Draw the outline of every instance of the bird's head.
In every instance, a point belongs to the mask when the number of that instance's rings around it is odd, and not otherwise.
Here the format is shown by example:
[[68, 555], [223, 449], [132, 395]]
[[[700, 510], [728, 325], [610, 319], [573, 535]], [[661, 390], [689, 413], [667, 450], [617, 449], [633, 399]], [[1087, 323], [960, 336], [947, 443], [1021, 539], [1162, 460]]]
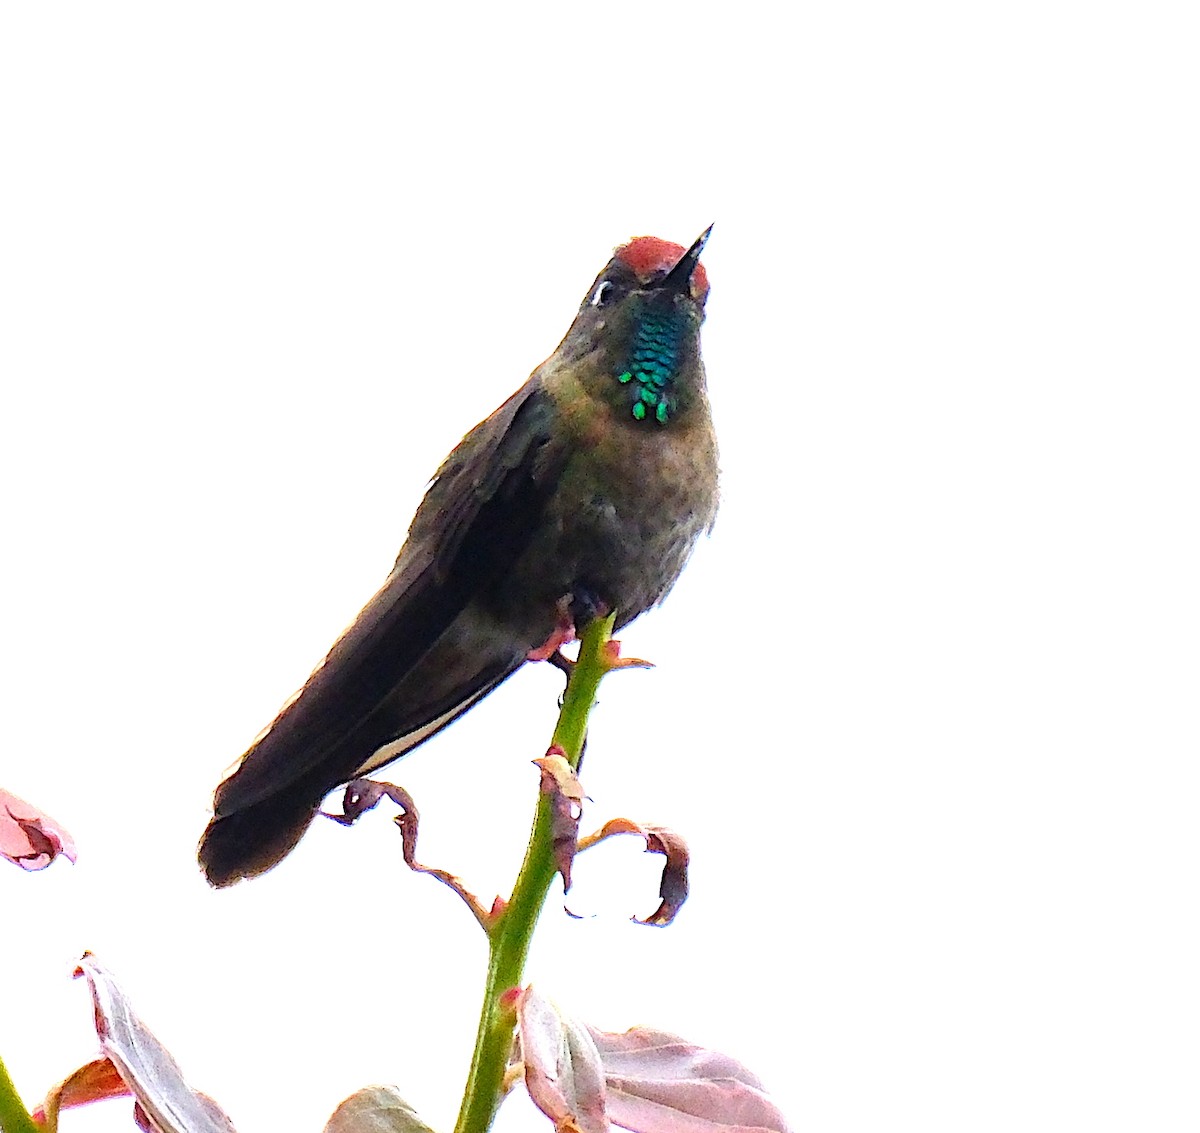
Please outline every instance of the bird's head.
[[611, 385], [602, 392], [631, 420], [666, 424], [703, 382], [699, 358], [699, 333], [709, 289], [706, 271], [699, 258], [711, 231], [711, 224], [689, 248], [650, 236], [637, 237], [618, 249], [590, 288], [560, 350], [572, 361], [588, 357], [600, 381]]
[[709, 287], [705, 268], [700, 262], [700, 256], [712, 230], [711, 224], [689, 248], [652, 236], [638, 237], [616, 249], [613, 257], [597, 278], [580, 310], [612, 308], [631, 294], [660, 293], [689, 300], [702, 310], [708, 295]]

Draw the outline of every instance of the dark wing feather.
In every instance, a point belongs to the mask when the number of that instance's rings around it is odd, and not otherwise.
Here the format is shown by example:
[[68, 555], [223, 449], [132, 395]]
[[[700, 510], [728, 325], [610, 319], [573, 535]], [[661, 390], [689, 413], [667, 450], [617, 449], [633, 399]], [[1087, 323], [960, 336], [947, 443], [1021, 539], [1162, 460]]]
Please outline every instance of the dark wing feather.
[[[427, 695], [408, 694], [425, 680], [404, 681], [446, 637], [474, 594], [508, 569], [531, 540], [564, 463], [564, 452], [552, 440], [553, 405], [535, 377], [462, 441], [443, 464], [416, 515], [391, 575], [301, 690], [244, 757], [236, 771], [217, 788], [213, 820], [201, 843], [201, 860], [215, 884], [243, 873], [215, 862], [233, 856], [263, 858], [266, 851], [246, 844], [270, 840], [272, 825], [287, 826], [286, 844], [264, 864], [241, 872], [260, 872], [283, 856], [299, 837], [322, 796], [355, 773], [378, 748], [437, 723], [438, 728], [476, 701], [520, 665], [525, 647], [515, 642], [491, 656], [482, 651], [469, 669], [450, 674]], [[238, 844], [231, 855], [219, 843]], [[419, 743], [438, 729], [434, 727], [419, 736]], [[280, 823], [273, 823], [272, 808], [279, 811]]]

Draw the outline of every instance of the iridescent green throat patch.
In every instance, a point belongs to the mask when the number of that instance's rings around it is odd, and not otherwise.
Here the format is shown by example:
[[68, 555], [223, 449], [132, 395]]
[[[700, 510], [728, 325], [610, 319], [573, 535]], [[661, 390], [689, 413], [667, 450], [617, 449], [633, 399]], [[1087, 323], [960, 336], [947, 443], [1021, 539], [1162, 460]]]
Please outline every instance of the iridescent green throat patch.
[[641, 316], [632, 344], [627, 368], [616, 376], [618, 381], [632, 386], [631, 415], [638, 421], [652, 419], [665, 425], [676, 405], [672, 389], [677, 373], [686, 326], [686, 317], [672, 305], [667, 308], [649, 304]]

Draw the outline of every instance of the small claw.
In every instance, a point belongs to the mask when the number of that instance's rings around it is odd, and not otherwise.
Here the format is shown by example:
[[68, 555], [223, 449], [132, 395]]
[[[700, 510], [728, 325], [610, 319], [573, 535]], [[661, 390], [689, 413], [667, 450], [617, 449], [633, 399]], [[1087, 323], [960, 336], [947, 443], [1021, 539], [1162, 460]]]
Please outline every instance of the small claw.
[[557, 620], [553, 630], [544, 643], [528, 651], [526, 656], [529, 661], [551, 660], [569, 676], [569, 670], [563, 669], [562, 663], [553, 659], [563, 646], [577, 640], [578, 630], [586, 627], [594, 621], [608, 616], [610, 610], [607, 604], [590, 590], [581, 588], [560, 598], [556, 604]]
[[551, 660], [559, 651], [562, 646], [574, 640], [574, 632], [573, 627], [566, 631], [556, 629], [544, 644], [527, 652], [526, 657], [528, 661], [544, 661]]
[[571, 598], [565, 597], [557, 602], [557, 621], [550, 635], [543, 644], [527, 652], [527, 661], [543, 661], [551, 659], [562, 647], [576, 639], [575, 622], [571, 615]]

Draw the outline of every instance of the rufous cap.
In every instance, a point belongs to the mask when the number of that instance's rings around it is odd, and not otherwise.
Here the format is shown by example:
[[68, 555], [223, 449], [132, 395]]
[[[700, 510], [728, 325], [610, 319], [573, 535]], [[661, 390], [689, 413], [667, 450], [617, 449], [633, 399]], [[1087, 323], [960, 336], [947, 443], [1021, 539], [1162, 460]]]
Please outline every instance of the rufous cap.
[[[616, 250], [615, 257], [631, 269], [640, 279], [645, 280], [657, 272], [669, 272], [686, 255], [688, 250], [677, 244], [652, 236], [641, 236], [633, 239]], [[691, 276], [695, 297], [700, 301], [707, 295], [709, 288], [706, 271], [702, 263], [698, 262]]]

